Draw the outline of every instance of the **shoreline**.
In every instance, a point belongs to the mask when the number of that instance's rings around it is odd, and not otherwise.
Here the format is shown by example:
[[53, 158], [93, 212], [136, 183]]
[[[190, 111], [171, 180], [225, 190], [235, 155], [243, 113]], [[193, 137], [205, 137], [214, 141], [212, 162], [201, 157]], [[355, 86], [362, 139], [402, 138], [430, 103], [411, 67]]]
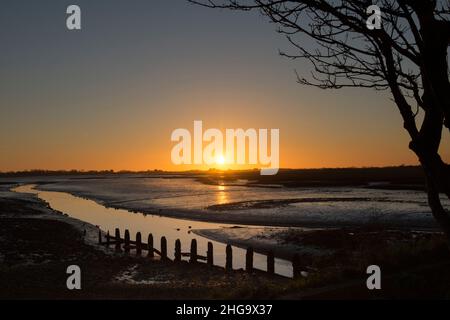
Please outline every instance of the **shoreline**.
[[[266, 299], [277, 292], [267, 292], [266, 288], [275, 285], [285, 286], [293, 280], [278, 276], [257, 273], [249, 274], [242, 270], [226, 273], [222, 267], [211, 267], [201, 263], [194, 264], [184, 261], [178, 264], [169, 261], [165, 262], [157, 258], [137, 257], [133, 255], [119, 254], [98, 244], [98, 229], [92, 225], [52, 209], [43, 201], [31, 194], [13, 192], [9, 189], [19, 185], [0, 185], [0, 232], [2, 240], [0, 247], [0, 298], [7, 299], [185, 299], [243, 299], [247, 298]], [[78, 264], [82, 270], [82, 290], [71, 291], [66, 288], [67, 265]], [[241, 290], [246, 291], [248, 296], [241, 296]]]
[[[434, 279], [433, 274], [442, 274], [445, 279], [450, 279], [450, 274], [446, 268], [450, 257], [441, 235], [401, 231], [341, 229], [331, 230], [300, 230], [296, 228], [273, 228], [266, 234], [267, 228], [252, 229], [246, 240], [265, 235], [266, 243], [254, 251], [266, 250], [278, 240], [281, 246], [303, 246], [301, 261], [302, 278], [295, 280], [278, 277], [270, 277], [257, 271], [250, 274], [240, 269], [226, 274], [222, 268], [209, 268], [203, 264], [179, 263], [165, 263], [158, 260], [113, 254], [109, 255], [84, 243], [79, 222], [76, 230], [69, 220], [77, 220], [55, 212], [45, 203], [34, 196], [10, 192], [7, 185], [0, 185], [0, 227], [3, 240], [0, 244], [0, 297], [11, 299], [232, 299], [305, 299], [317, 297], [317, 288], [321, 292], [319, 296], [331, 299], [400, 297], [409, 296], [411, 285], [415, 285], [422, 294], [414, 297], [421, 298], [437, 295], [443, 297], [448, 290], [447, 282]], [[363, 282], [356, 281], [365, 275], [365, 266], [378, 262], [388, 275], [392, 276], [392, 285], [379, 294], [366, 291]], [[70, 292], [65, 286], [67, 264], [80, 264], [85, 271], [83, 291]], [[248, 232], [245, 227], [209, 230], [217, 236], [217, 230], [222, 231], [222, 238], [230, 231]], [[404, 286], [405, 268], [407, 268], [408, 285]], [[96, 231], [90, 241], [96, 243], [97, 235]], [[207, 234], [208, 229], [193, 231]], [[50, 245], [39, 245], [47, 239]], [[345, 290], [338, 289], [342, 283], [346, 286]], [[31, 215], [35, 215], [34, 220], [26, 219]], [[37, 231], [40, 236], [31, 238]], [[19, 227], [24, 233], [14, 231]]]
[[[49, 220], [58, 221], [65, 223], [75, 228], [76, 230], [84, 235], [83, 238], [85, 242], [89, 245], [94, 247], [98, 250], [106, 251], [103, 246], [98, 245], [98, 227], [88, 222], [71, 217], [65, 213], [52, 209], [48, 203], [41, 199], [35, 194], [27, 193], [21, 193], [12, 190], [22, 185], [23, 184], [17, 184], [17, 185], [10, 187], [7, 192], [11, 193], [16, 198], [21, 200], [30, 201], [34, 203], [33, 209], [41, 211], [41, 214], [27, 217], [28, 218], [32, 218]], [[105, 234], [102, 230], [102, 234]]]
[[[141, 203], [142, 199], [126, 200], [124, 201], [107, 199], [88, 191], [76, 190], [71, 189], [66, 186], [59, 186], [46, 188], [46, 186], [53, 186], [55, 183], [41, 182], [36, 182], [37, 186], [36, 189], [42, 191], [52, 191], [69, 193], [74, 196], [93, 201], [100, 205], [109, 208], [122, 209], [133, 213], [158, 216], [186, 220], [234, 225], [240, 225], [270, 227], [324, 228], [334, 228], [357, 227], [366, 224], [377, 223], [391, 229], [406, 230], [435, 231], [439, 230], [438, 226], [434, 220], [423, 217], [418, 218], [412, 217], [405, 219], [399, 216], [395, 217], [387, 218], [380, 222], [375, 221], [379, 218], [373, 218], [365, 216], [359, 216], [354, 214], [348, 217], [341, 217], [333, 222], [334, 217], [330, 215], [325, 219], [320, 214], [312, 215], [302, 215], [304, 214], [284, 216], [280, 218], [272, 214], [247, 214], [253, 212], [244, 210], [238, 211], [195, 209], [165, 208], [149, 208], [148, 204]], [[233, 203], [229, 203], [222, 205], [225, 207], [232, 207], [240, 202]], [[271, 201], [261, 200], [262, 203]], [[303, 202], [303, 200], [297, 200], [297, 202]], [[278, 200], [273, 201], [275, 204]]]
[[[255, 239], [258, 235], [253, 233], [268, 234], [269, 239], [273, 228], [269, 227], [257, 229], [247, 230], [250, 228], [232, 228], [214, 229], [196, 229], [191, 232], [208, 239], [229, 244], [244, 249], [250, 247], [254, 248], [254, 252], [266, 255], [270, 251], [274, 252], [274, 257], [288, 261], [292, 261], [293, 256], [297, 253], [304, 253], [306, 252], [311, 253], [314, 249], [299, 245], [290, 245], [277, 243], [276, 239], [267, 240], [259, 239]], [[282, 229], [286, 231], [290, 229], [300, 229], [304, 230], [306, 228], [289, 228], [279, 227], [280, 231]], [[239, 235], [240, 232], [245, 233]]]

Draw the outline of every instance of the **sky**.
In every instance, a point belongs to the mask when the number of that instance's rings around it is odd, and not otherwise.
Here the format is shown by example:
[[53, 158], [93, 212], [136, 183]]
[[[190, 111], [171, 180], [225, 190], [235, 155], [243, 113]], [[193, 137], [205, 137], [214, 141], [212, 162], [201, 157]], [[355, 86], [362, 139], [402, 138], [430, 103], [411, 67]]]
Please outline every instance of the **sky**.
[[[388, 93], [375, 92], [369, 89], [322, 90], [298, 85], [294, 70], [308, 76], [311, 67], [304, 61], [293, 61], [279, 56], [279, 50], [289, 50], [289, 44], [265, 18], [255, 13], [214, 10], [193, 5], [184, 0], [39, 0], [2, 0], [0, 11], [0, 39], [2, 48], [0, 57], [0, 172], [35, 169], [64, 170], [74, 169], [83, 170], [182, 170], [200, 168], [195, 166], [172, 164], [171, 151], [175, 143], [170, 140], [172, 131], [178, 128], [193, 130], [193, 120], [202, 120], [204, 128], [263, 128], [280, 130], [280, 165], [285, 168], [354, 167], [418, 164], [416, 158], [408, 148], [409, 139], [402, 126], [402, 120]], [[82, 13], [82, 30], [70, 31], [66, 28], [66, 8], [73, 3], [79, 5]], [[449, 139], [446, 135], [442, 152], [445, 160], [450, 159]]]

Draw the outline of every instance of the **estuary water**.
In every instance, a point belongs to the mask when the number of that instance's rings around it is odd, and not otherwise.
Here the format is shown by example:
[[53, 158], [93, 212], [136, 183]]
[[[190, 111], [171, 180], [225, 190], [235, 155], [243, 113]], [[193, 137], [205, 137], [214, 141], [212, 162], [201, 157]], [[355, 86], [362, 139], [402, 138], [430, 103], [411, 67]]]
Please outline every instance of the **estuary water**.
[[[231, 225], [194, 221], [137, 213], [132, 213], [124, 209], [107, 208], [94, 201], [81, 198], [64, 192], [46, 191], [37, 190], [34, 185], [29, 184], [15, 188], [14, 192], [35, 194], [41, 199], [47, 202], [52, 209], [65, 213], [71, 217], [81, 220], [100, 227], [104, 231], [109, 230], [112, 235], [115, 228], [120, 228], [122, 237], [125, 229], [130, 231], [131, 237], [134, 241], [136, 232], [141, 232], [144, 242], [147, 242], [147, 237], [150, 232], [154, 236], [154, 247], [160, 249], [160, 240], [162, 236], [166, 237], [169, 257], [174, 258], [174, 244], [176, 239], [181, 239], [182, 252], [189, 252], [191, 240], [197, 239], [198, 254], [206, 256], [207, 242], [212, 241], [214, 248], [214, 265], [225, 266], [225, 250], [226, 244], [206, 239], [192, 232], [195, 229], [216, 229], [226, 227], [231, 227]], [[292, 278], [292, 267], [291, 262], [276, 258], [275, 263], [275, 273]], [[233, 269], [245, 268], [245, 250], [233, 246]], [[266, 271], [266, 255], [254, 253], [254, 268]]]
[[[219, 185], [210, 185], [199, 182], [195, 177], [171, 178], [172, 177], [118, 176], [120, 177], [81, 179], [64, 179], [40, 185], [38, 189], [49, 191], [62, 191], [97, 201], [106, 206], [153, 214], [204, 221], [267, 226], [298, 226], [302, 227], [313, 226], [325, 227], [330, 226], [355, 225], [366, 223], [373, 223], [396, 227], [415, 228], [419, 229], [436, 227], [428, 205], [425, 192], [409, 190], [387, 190], [358, 187], [287, 188], [276, 186], [247, 186], [245, 179]], [[443, 205], [450, 205], [449, 199], [443, 199]]]
[[[155, 247], [159, 249], [161, 235], [168, 239], [168, 253], [173, 256], [175, 239], [181, 239], [182, 251], [187, 253], [192, 239], [198, 239], [198, 253], [205, 256], [208, 239], [194, 233], [194, 229], [215, 229], [245, 226], [251, 228], [256, 226], [311, 227], [326, 228], [340, 226], [370, 224], [380, 224], [388, 228], [435, 229], [436, 225], [427, 203], [426, 193], [420, 191], [404, 190], [385, 190], [360, 187], [289, 188], [273, 185], [248, 186], [246, 180], [239, 180], [216, 185], [201, 183], [196, 177], [119, 175], [119, 176], [64, 177], [34, 179], [27, 179], [14, 191], [33, 193], [50, 204], [53, 209], [63, 212], [74, 218], [99, 226], [103, 230], [113, 233], [115, 228], [130, 230], [132, 240], [138, 231], [142, 233], [143, 240], [147, 242], [147, 234], [152, 233], [155, 240]], [[214, 264], [221, 266], [225, 264], [225, 243], [212, 241], [214, 246]], [[291, 262], [276, 258], [275, 272], [288, 277], [292, 276]], [[245, 268], [245, 250], [233, 246], [234, 269]], [[266, 270], [266, 256], [255, 253], [254, 260], [255, 268]], [[450, 206], [448, 199], [443, 199], [443, 205]]]

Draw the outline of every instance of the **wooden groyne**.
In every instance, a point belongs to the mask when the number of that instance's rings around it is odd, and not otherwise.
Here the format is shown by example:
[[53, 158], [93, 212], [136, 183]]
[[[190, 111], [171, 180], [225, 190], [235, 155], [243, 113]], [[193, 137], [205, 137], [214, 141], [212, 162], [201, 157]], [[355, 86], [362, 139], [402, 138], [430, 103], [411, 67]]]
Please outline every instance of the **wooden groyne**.
[[[154, 247], [154, 242], [153, 235], [150, 233], [147, 238], [147, 243], [143, 242], [141, 233], [137, 232], [135, 236], [135, 240], [131, 240], [129, 230], [124, 230], [124, 235], [122, 238], [119, 228], [116, 228], [113, 236], [107, 231], [105, 238], [99, 228], [98, 233], [98, 243], [107, 247], [113, 246], [116, 252], [130, 254], [133, 249], [136, 256], [152, 258], [159, 256], [161, 260], [170, 261], [174, 263], [179, 263], [182, 261], [187, 261], [190, 263], [204, 263], [210, 267], [214, 267], [214, 249], [212, 241], [207, 243], [207, 250], [205, 255], [199, 254], [197, 247], [197, 240], [192, 238], [189, 252], [183, 252], [180, 238], [175, 240], [174, 260], [170, 259], [167, 252], [167, 240], [165, 236], [161, 237], [159, 250]], [[246, 249], [245, 264], [245, 270], [250, 273], [256, 271], [261, 272], [265, 272], [271, 275], [275, 275], [275, 257], [273, 251], [268, 251], [266, 255], [267, 259], [267, 270], [265, 271], [256, 269], [253, 262], [254, 250], [251, 246]], [[233, 251], [232, 246], [228, 243], [225, 250], [225, 271], [233, 271]], [[301, 277], [301, 266], [299, 257], [297, 254], [292, 257], [293, 278]]]

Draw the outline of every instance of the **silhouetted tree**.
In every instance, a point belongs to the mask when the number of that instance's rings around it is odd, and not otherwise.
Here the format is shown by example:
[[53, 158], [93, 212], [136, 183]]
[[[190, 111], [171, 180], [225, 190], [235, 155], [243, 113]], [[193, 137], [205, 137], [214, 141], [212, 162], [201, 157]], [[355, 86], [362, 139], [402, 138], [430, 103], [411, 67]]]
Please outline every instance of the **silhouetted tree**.
[[[450, 89], [448, 63], [448, 48], [450, 41], [450, 0], [301, 0], [295, 1], [271, 0], [189, 0], [194, 3], [213, 8], [226, 8], [236, 10], [258, 10], [279, 27], [278, 31], [285, 36], [296, 51], [292, 53], [281, 52], [282, 55], [294, 59], [305, 59], [311, 63], [312, 71], [308, 78], [297, 74], [299, 83], [318, 87], [324, 89], [337, 89], [347, 87], [361, 87], [390, 91], [403, 119], [403, 124], [411, 139], [409, 147], [417, 156], [425, 172], [429, 205], [435, 218], [450, 241], [450, 214], [441, 203], [440, 192], [450, 198], [450, 170], [448, 164], [444, 163], [439, 153], [442, 131], [450, 129]], [[382, 13], [382, 28], [371, 30], [365, 25], [369, 16], [367, 9], [372, 4], [378, 5]], [[301, 42], [299, 36], [306, 36], [313, 41]]]

